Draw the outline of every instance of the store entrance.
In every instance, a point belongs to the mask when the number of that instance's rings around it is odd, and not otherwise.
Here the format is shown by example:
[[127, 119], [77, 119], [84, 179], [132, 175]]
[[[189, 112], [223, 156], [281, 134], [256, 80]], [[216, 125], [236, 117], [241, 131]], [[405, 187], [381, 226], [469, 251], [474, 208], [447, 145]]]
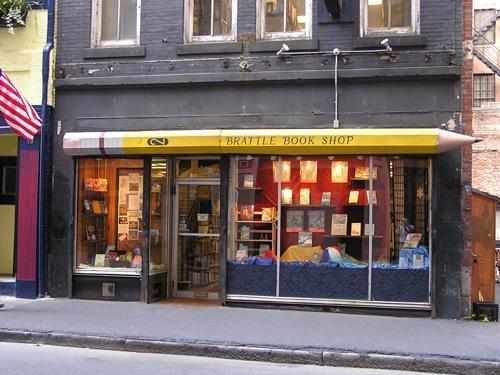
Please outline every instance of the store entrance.
[[174, 296], [188, 298], [203, 298], [214, 299], [218, 298], [219, 286], [220, 221], [220, 192], [218, 166], [218, 160], [184, 160], [180, 162], [188, 162], [195, 166], [192, 170], [197, 170], [197, 173], [191, 173], [185, 178], [181, 175], [176, 181], [176, 193], [174, 205], [174, 252], [173, 256], [174, 276]]

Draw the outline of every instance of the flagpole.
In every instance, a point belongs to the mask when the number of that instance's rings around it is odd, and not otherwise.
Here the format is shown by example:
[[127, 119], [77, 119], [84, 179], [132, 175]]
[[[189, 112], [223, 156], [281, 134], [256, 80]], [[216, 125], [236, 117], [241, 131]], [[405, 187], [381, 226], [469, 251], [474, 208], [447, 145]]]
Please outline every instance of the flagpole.
[[45, 278], [44, 255], [44, 239], [45, 221], [44, 214], [45, 210], [44, 193], [45, 192], [44, 185], [45, 166], [44, 159], [45, 144], [44, 137], [51, 135], [47, 131], [51, 129], [47, 122], [48, 94], [48, 86], [50, 70], [50, 53], [53, 48], [54, 34], [54, 0], [47, 0], [48, 17], [47, 22], [47, 32], [46, 43], [43, 50], [42, 67], [42, 100], [41, 115], [42, 125], [40, 129], [39, 160], [38, 202], [38, 228], [37, 235], [38, 249], [37, 253], [38, 293], [39, 298], [45, 297]]

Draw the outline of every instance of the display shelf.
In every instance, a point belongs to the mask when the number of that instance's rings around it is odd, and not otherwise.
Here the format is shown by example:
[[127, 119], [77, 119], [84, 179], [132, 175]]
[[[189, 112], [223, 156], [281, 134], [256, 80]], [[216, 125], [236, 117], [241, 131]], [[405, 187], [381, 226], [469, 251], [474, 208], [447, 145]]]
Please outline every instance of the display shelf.
[[263, 189], [264, 188], [256, 187], [251, 187], [253, 188], [245, 187], [236, 187], [236, 190], [241, 191], [262, 191]]
[[[345, 204], [342, 206], [347, 207], [369, 207], [369, 204]], [[374, 207], [378, 206], [378, 203], [374, 203], [373, 202], [372, 207]]]
[[239, 242], [262, 242], [266, 243], [268, 242], [272, 242], [272, 239], [241, 239], [237, 239], [234, 241]]
[[[354, 181], [359, 181], [368, 182], [371, 180], [364, 178], [354, 178], [354, 177], [349, 180]], [[372, 181], [378, 181], [378, 179], [377, 178], [373, 178]]]

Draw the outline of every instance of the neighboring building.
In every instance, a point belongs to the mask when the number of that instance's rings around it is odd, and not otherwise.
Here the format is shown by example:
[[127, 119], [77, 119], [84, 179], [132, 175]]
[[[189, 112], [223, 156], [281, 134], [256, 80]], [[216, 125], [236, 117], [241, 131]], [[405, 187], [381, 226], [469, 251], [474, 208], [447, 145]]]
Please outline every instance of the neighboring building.
[[[491, 195], [500, 198], [500, 2], [493, 0], [474, 0], [474, 61], [473, 70], [474, 74], [473, 133], [475, 137], [483, 139], [483, 141], [474, 145], [472, 161], [473, 167], [472, 182], [474, 188]], [[500, 205], [497, 205], [496, 220], [496, 247], [500, 250]], [[500, 263], [497, 272], [497, 277], [500, 277]]]
[[[41, 201], [48, 201], [49, 195], [39, 200], [39, 174], [40, 136], [36, 136], [34, 142], [30, 143], [14, 134], [7, 125], [0, 112], [0, 261], [0, 294], [7, 294], [25, 298], [34, 298], [44, 295], [43, 275], [43, 246], [38, 245], [40, 227], [44, 228], [46, 239], [48, 234], [46, 225], [38, 220], [38, 206]], [[47, 31], [50, 26], [48, 6], [51, 0], [33, 6], [27, 12], [24, 26], [16, 26], [13, 34], [5, 27], [0, 27], [0, 67], [10, 78], [22, 94], [42, 117], [44, 100], [43, 67], [44, 48], [47, 42]], [[51, 88], [47, 94], [46, 118], [44, 138], [45, 150], [43, 154], [45, 173], [44, 184], [50, 186], [51, 171], [50, 167], [52, 110], [54, 102]], [[49, 215], [46, 211], [45, 222]]]
[[[183, 1], [107, 1], [60, 0], [56, 73], [57, 106], [54, 125], [54, 170], [48, 291], [53, 296], [102, 299], [153, 301], [169, 297], [218, 298], [221, 304], [260, 304], [403, 310], [454, 318], [470, 314], [470, 226], [466, 220], [470, 198], [470, 161], [459, 146], [470, 143], [470, 108], [462, 108], [462, 81], [472, 83], [471, 57], [462, 51], [462, 23], [471, 24], [472, 2], [438, 2], [430, 0], [380, 1], [267, 0]], [[389, 47], [380, 43], [389, 37]]]

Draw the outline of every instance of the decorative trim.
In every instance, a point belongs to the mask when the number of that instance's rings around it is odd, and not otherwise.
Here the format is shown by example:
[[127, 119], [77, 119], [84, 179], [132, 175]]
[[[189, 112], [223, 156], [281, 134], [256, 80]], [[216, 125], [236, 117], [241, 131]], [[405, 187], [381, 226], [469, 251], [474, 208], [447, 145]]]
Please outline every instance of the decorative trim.
[[146, 53], [146, 49], [145, 46], [132, 46], [128, 47], [110, 47], [88, 48], [83, 49], [83, 58], [86, 59], [113, 58], [124, 57], [144, 57]]
[[[393, 47], [418, 46], [427, 46], [427, 37], [420, 35], [406, 35], [404, 36], [388, 36], [390, 46]], [[381, 48], [381, 41], [387, 37], [383, 36], [379, 36], [377, 37], [355, 37], [353, 40], [353, 48]]]
[[206, 43], [192, 44], [176, 45], [176, 55], [202, 54], [212, 54], [235, 53], [241, 53], [243, 49], [242, 42], [229, 42], [225, 43]]
[[271, 51], [274, 52], [278, 51], [281, 47], [284, 42], [289, 46], [292, 51], [301, 51], [318, 50], [319, 46], [319, 38], [311, 38], [313, 39], [292, 40], [288, 39], [279, 41], [275, 40], [264, 40], [252, 42], [248, 42], [248, 48], [249, 52], [267, 52]]

